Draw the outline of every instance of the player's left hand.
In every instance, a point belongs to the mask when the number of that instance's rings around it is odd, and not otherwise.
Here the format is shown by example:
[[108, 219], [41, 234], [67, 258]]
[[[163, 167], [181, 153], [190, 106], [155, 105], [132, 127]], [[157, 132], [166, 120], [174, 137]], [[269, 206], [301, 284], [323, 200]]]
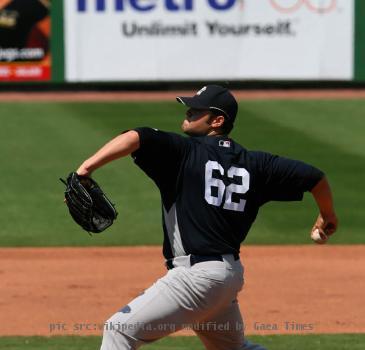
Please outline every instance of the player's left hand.
[[88, 232], [98, 233], [103, 231], [107, 228], [112, 225], [118, 214], [112, 202], [108, 198], [97, 183], [90, 177], [81, 176], [74, 172], [69, 174], [66, 180], [60, 179], [66, 186], [65, 193], [65, 202], [68, 207], [70, 213], [75, 222]]

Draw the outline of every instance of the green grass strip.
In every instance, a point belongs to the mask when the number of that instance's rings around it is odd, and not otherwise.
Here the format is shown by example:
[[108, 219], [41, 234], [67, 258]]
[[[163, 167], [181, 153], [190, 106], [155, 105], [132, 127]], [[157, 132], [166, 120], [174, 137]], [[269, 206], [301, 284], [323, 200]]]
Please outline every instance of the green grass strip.
[[[335, 334], [333, 335], [282, 335], [260, 336], [253, 336], [247, 337], [250, 341], [264, 346], [269, 350], [363, 350], [365, 342], [365, 334]], [[55, 336], [53, 337], [0, 337], [0, 349], [5, 350], [84, 350], [99, 349], [101, 342], [101, 337], [93, 336], [88, 337], [74, 336]], [[182, 350], [186, 349], [203, 350], [203, 345], [197, 337], [169, 337], [149, 345], [145, 346], [142, 349], [155, 350]]]

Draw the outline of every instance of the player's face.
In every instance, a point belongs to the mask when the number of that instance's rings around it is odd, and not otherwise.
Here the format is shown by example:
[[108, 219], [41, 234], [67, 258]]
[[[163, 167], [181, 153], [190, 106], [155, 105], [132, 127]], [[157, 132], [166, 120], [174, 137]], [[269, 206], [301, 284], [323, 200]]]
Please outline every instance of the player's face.
[[199, 109], [189, 108], [186, 113], [186, 117], [181, 126], [183, 132], [191, 136], [198, 136], [207, 135], [211, 130], [211, 123], [210, 125], [211, 114], [209, 110], [203, 110]]

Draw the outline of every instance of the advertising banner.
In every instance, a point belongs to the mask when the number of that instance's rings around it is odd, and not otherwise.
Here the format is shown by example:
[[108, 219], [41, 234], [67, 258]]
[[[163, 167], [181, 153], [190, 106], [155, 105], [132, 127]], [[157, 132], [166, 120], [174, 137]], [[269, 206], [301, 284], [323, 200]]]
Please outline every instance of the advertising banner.
[[0, 81], [42, 81], [50, 79], [50, 54], [49, 50], [50, 24], [50, 0], [0, 0]]
[[65, 47], [66, 81], [158, 81], [173, 80], [177, 81], [204, 80], [284, 79], [307, 80], [328, 79], [351, 80], [353, 75], [353, 60], [354, 0], [65, 0]]

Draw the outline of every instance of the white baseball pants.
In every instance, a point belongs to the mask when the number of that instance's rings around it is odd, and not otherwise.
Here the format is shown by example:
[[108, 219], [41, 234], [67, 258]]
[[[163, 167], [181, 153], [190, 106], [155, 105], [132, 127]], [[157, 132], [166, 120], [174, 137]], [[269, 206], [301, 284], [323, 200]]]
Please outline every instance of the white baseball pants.
[[190, 267], [190, 256], [179, 257], [174, 259], [175, 268], [171, 270], [143, 293], [115, 314], [106, 322], [102, 341], [101, 350], [122, 350], [137, 349], [141, 346], [152, 342], [184, 328], [189, 328], [194, 330], [208, 350], [266, 350], [262, 347], [245, 341], [243, 333], [244, 327], [243, 322], [237, 301], [237, 295], [243, 285], [243, 267], [239, 259], [235, 261], [232, 255], [223, 255], [223, 261], [214, 261], [200, 262]]

